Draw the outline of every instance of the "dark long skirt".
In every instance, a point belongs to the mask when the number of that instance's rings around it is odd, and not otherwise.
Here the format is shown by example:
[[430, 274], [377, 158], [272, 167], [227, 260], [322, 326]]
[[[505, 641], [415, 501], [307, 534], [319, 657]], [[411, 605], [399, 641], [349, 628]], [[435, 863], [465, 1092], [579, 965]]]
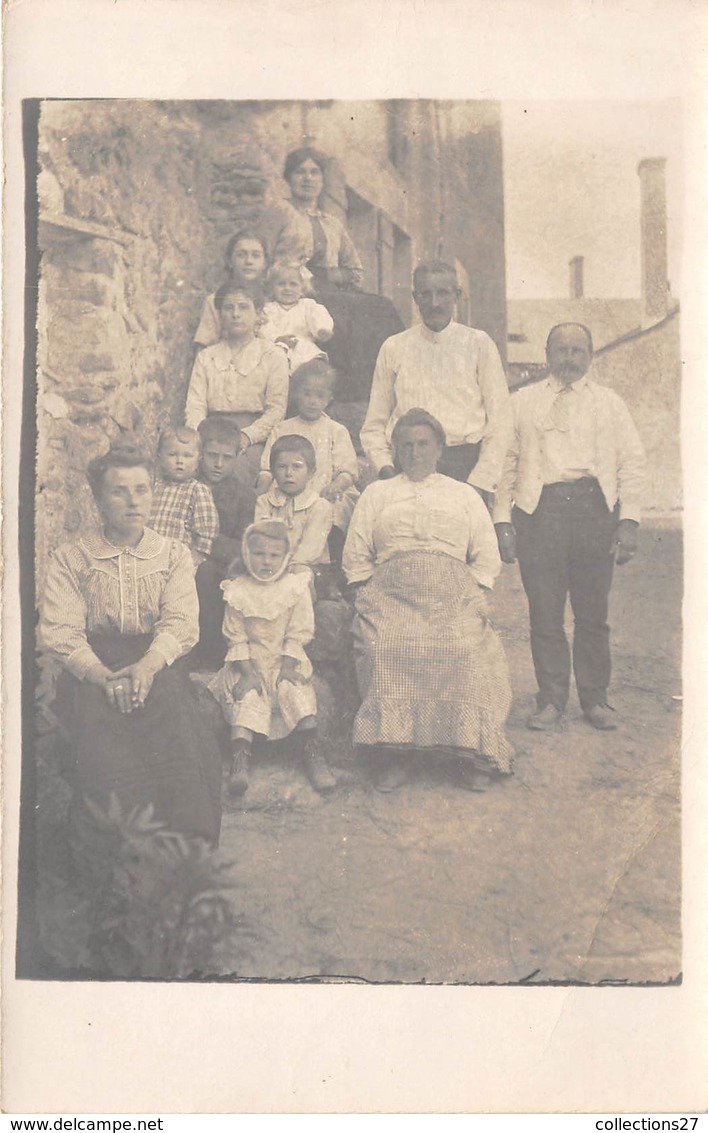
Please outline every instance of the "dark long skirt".
[[317, 290], [317, 299], [327, 308], [334, 321], [334, 335], [323, 347], [332, 365], [339, 373], [336, 396], [338, 400], [349, 402], [363, 400], [368, 402], [376, 360], [382, 344], [389, 337], [406, 328], [391, 300], [384, 296], [369, 293], [351, 292], [320, 284]]
[[[126, 715], [110, 704], [100, 686], [78, 680], [65, 670], [59, 679], [55, 709], [70, 749], [70, 775], [75, 792], [106, 806], [111, 792], [117, 796], [125, 813], [136, 807], [154, 806], [155, 817], [176, 832], [203, 837], [215, 845], [218, 841], [221, 817], [221, 755], [214, 735], [200, 715], [196, 695], [183, 661], [179, 661], [158, 673], [144, 705]], [[92, 637], [90, 642], [98, 657], [113, 671], [140, 660], [150, 646], [150, 635], [104, 635]]]

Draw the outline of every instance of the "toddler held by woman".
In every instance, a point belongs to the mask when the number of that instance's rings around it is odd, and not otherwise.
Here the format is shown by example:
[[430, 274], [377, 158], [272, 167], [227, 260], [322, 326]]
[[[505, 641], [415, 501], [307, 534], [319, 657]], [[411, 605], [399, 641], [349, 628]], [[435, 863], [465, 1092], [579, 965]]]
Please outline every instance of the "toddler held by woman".
[[291, 372], [312, 359], [323, 356], [322, 344], [331, 339], [334, 329], [333, 319], [325, 307], [306, 295], [310, 274], [302, 264], [279, 261], [272, 266], [268, 273], [267, 284], [273, 299], [265, 304], [263, 312], [264, 320], [258, 333], [263, 337], [286, 348]]

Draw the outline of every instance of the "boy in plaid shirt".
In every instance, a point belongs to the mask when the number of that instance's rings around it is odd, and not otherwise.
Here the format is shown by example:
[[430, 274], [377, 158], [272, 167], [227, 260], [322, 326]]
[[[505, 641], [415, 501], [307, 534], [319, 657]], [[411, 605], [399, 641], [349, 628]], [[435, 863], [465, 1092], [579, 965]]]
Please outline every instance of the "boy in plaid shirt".
[[201, 453], [200, 437], [196, 430], [185, 427], [167, 427], [160, 435], [157, 454], [158, 476], [155, 482], [150, 526], [161, 535], [178, 539], [189, 547], [196, 568], [211, 552], [213, 542], [219, 531], [218, 513], [209, 487], [196, 479]]

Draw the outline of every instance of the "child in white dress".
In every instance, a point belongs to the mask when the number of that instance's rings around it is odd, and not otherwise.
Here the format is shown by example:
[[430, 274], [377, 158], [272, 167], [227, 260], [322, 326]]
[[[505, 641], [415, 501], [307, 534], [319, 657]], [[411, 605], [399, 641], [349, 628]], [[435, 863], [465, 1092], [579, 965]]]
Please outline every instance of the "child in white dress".
[[297, 263], [279, 261], [272, 266], [267, 275], [268, 288], [273, 298], [265, 304], [262, 323], [259, 332], [261, 336], [284, 347], [287, 351], [291, 374], [301, 365], [314, 358], [324, 356], [322, 346], [333, 337], [334, 325], [332, 317], [325, 307], [306, 295], [310, 274], [305, 267]]
[[314, 636], [314, 618], [308, 573], [289, 573], [290, 548], [287, 528], [278, 521], [268, 520], [252, 524], [244, 534], [242, 556], [248, 575], [229, 579], [222, 583], [226, 608], [222, 630], [229, 644], [225, 665], [210, 682], [209, 689], [219, 702], [230, 725], [233, 750], [229, 786], [231, 794], [240, 795], [248, 789], [252, 742], [255, 733], [276, 741], [295, 731], [302, 734], [304, 770], [316, 791], [330, 791], [336, 783], [316, 742], [316, 699], [312, 681], [312, 666], [303, 648]]
[[331, 561], [339, 565], [345, 538], [353, 511], [360, 494], [355, 485], [359, 472], [357, 456], [349, 433], [346, 427], [328, 416], [325, 411], [331, 400], [337, 374], [325, 360], [316, 359], [300, 367], [292, 376], [290, 382], [291, 399], [297, 408], [297, 415], [280, 422], [272, 431], [264, 449], [261, 460], [261, 471], [256, 486], [257, 495], [266, 492], [271, 485], [273, 477], [270, 471], [272, 446], [281, 436], [296, 434], [307, 438], [315, 449], [316, 469], [308, 484], [308, 488], [330, 502], [333, 508], [332, 530], [328, 540]]

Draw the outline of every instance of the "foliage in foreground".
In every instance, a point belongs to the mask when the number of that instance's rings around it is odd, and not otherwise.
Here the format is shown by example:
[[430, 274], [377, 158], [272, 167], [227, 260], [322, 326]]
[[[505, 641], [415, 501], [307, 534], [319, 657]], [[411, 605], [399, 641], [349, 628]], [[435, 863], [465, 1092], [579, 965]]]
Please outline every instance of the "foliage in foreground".
[[226, 876], [230, 863], [221, 861], [200, 841], [188, 839], [154, 821], [152, 806], [125, 814], [113, 795], [106, 811], [87, 801], [87, 819], [72, 826], [71, 841], [64, 854], [41, 854], [38, 915], [42, 944], [49, 955], [62, 967], [120, 979], [141, 978], [177, 979], [217, 972], [219, 956], [228, 955], [232, 972], [239, 957], [247, 955], [256, 936], [244, 917], [235, 911], [232, 885]]

